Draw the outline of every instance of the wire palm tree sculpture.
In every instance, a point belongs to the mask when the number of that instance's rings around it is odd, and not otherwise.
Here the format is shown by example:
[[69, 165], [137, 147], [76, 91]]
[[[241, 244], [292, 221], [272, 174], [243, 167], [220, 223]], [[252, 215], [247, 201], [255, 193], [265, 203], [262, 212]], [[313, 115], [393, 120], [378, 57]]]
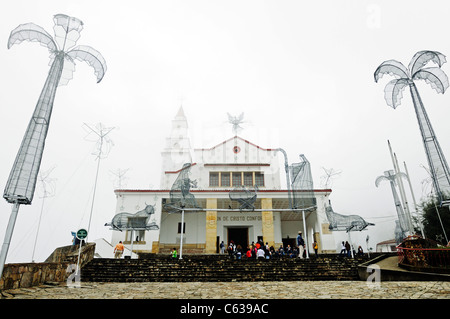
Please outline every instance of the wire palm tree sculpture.
[[[384, 174], [376, 178], [375, 184], [377, 188], [381, 182], [386, 180], [390, 182], [391, 188], [398, 217], [399, 225], [401, 232], [401, 240], [405, 238], [407, 233], [411, 228], [409, 223], [411, 222], [407, 217], [403, 208], [400, 200], [396, 190], [396, 181], [398, 176], [394, 172], [393, 170], [389, 170], [384, 172]], [[406, 177], [406, 173], [400, 173], [400, 177]]]
[[[419, 51], [413, 57], [407, 68], [401, 63], [395, 60], [389, 60], [382, 63], [376, 70], [374, 74], [375, 83], [385, 74], [393, 75], [396, 79], [389, 81], [385, 88], [385, 99], [388, 105], [395, 109], [399, 106], [402, 96], [402, 92], [408, 85], [410, 90], [426, 153], [427, 159], [433, 178], [433, 183], [439, 201], [441, 205], [450, 203], [450, 172], [449, 168], [423, 104], [414, 81], [417, 80], [423, 80], [439, 93], [444, 93], [449, 85], [448, 79], [445, 73], [439, 68], [447, 61], [444, 55], [435, 51]], [[424, 67], [430, 62], [436, 63], [439, 67]]]
[[28, 23], [20, 25], [11, 32], [8, 42], [8, 48], [25, 41], [37, 42], [48, 49], [51, 54], [50, 70], [21, 144], [6, 185], [3, 197], [10, 203], [14, 204], [7, 229], [4, 242], [0, 256], [0, 276], [1, 276], [17, 214], [20, 204], [31, 204], [33, 198], [49, 125], [57, 86], [67, 84], [72, 77], [76, 60], [87, 62], [92, 67], [97, 78], [97, 83], [102, 80], [106, 71], [106, 62], [99, 52], [88, 46], [75, 46], [83, 27], [83, 22], [79, 19], [62, 14], [56, 14], [54, 18], [54, 38], [41, 27], [33, 23]]

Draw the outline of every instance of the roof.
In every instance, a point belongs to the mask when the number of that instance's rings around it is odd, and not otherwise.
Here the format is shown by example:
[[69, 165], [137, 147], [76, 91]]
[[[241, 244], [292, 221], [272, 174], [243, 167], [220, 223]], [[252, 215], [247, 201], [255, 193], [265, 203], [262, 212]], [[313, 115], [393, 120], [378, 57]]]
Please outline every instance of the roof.
[[217, 145], [210, 148], [207, 148], [193, 149], [196, 150], [204, 151], [209, 150], [207, 151], [212, 150], [232, 140], [237, 139], [241, 140], [242, 141], [259, 149], [266, 151], [277, 151], [280, 149], [276, 148], [275, 149], [271, 148], [263, 148], [255, 144], [236, 135], [236, 136], [233, 137], [226, 140], [221, 143], [217, 144]]
[[181, 105], [175, 117], [176, 118], [180, 117], [185, 118], [186, 118], [185, 114], [184, 113], [183, 107]]
[[396, 240], [394, 239], [390, 239], [392, 240], [388, 240], [377, 243], [377, 245], [384, 245], [395, 244], [396, 246]]

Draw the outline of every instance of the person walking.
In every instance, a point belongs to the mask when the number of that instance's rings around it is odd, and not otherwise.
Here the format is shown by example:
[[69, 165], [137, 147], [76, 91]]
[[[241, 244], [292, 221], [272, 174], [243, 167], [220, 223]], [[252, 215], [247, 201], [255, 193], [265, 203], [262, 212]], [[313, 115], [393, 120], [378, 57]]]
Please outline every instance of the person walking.
[[364, 254], [363, 250], [361, 246], [359, 246], [358, 249], [358, 256], [363, 256]]
[[265, 259], [265, 253], [263, 249], [262, 248], [261, 246], [257, 251], [257, 259]]
[[348, 257], [351, 257], [351, 250], [350, 250], [351, 248], [349, 243], [348, 242], [347, 240], [345, 243], [345, 247], [347, 254]]
[[120, 242], [115, 246], [114, 251], [114, 257], [117, 258], [121, 258], [124, 251], [124, 244], [123, 246], [122, 241], [118, 241]]
[[233, 259], [234, 258], [234, 254], [235, 248], [233, 241], [231, 241], [227, 249], [229, 257], [231, 258], [229, 259]]
[[317, 241], [314, 241], [313, 246], [313, 248], [315, 252], [315, 256], [318, 257], [318, 245]]
[[241, 259], [242, 255], [242, 251], [243, 251], [241, 246], [239, 245], [237, 245], [236, 248], [236, 259], [239, 260]]
[[303, 258], [304, 248], [304, 241], [302, 237], [302, 232], [300, 231], [298, 232], [297, 241], [297, 245], [299, 250], [299, 254], [298, 256], [299, 258]]
[[172, 259], [176, 259], [177, 257], [177, 252], [176, 248], [173, 248], [171, 253], [171, 257]]
[[345, 257], [346, 251], [346, 247], [344, 243], [344, 241], [342, 241], [341, 247], [340, 256], [344, 255]]
[[247, 248], [246, 256], [247, 258], [251, 258], [252, 256], [252, 252], [250, 247]]
[[223, 240], [220, 244], [220, 253], [223, 254], [225, 253], [225, 245]]

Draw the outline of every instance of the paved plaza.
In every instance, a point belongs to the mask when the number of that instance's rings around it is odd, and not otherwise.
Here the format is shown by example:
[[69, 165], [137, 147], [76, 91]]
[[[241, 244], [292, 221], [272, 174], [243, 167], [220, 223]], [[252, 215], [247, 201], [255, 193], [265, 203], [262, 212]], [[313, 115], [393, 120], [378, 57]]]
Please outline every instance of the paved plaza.
[[450, 282], [434, 281], [393, 281], [381, 282], [349, 281], [288, 281], [284, 282], [211, 282], [167, 283], [156, 282], [132, 283], [89, 283], [81, 282], [79, 287], [70, 287], [66, 284], [42, 285], [37, 287], [25, 288], [3, 291], [2, 298], [7, 299], [224, 299], [247, 299], [251, 300], [260, 299], [450, 299]]

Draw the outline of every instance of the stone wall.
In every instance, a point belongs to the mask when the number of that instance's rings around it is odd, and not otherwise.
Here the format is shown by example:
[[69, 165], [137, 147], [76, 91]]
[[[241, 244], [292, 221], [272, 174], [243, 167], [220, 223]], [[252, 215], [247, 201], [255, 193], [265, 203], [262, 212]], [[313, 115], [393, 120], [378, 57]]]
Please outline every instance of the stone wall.
[[[62, 282], [66, 281], [69, 275], [73, 273], [73, 270], [67, 268], [72, 264], [77, 264], [78, 258], [79, 245], [68, 246], [57, 248], [47, 259], [44, 263], [20, 263], [6, 264], [4, 268], [2, 277], [0, 280], [0, 290], [23, 288], [39, 285], [48, 282]], [[95, 250], [95, 243], [88, 243], [82, 247], [80, 257], [80, 268], [93, 259]]]

